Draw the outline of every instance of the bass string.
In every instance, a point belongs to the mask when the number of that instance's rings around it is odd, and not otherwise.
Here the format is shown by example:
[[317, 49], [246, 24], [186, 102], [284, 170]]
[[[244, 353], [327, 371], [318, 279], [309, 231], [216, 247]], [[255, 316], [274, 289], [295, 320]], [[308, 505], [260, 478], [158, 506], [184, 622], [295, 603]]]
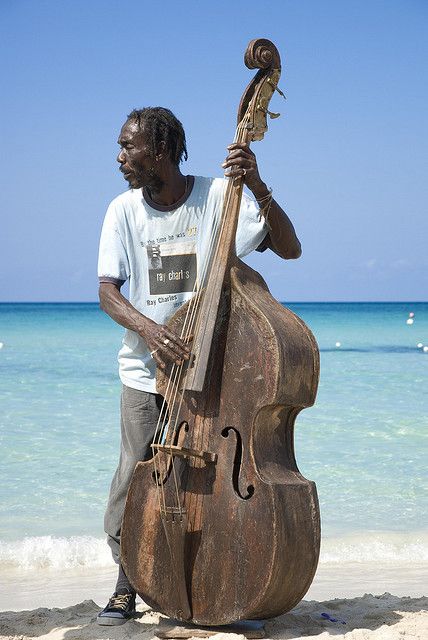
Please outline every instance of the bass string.
[[[239, 124], [236, 130], [234, 142], [242, 141], [246, 136], [242, 135], [246, 133], [249, 116], [246, 114], [242, 121]], [[224, 208], [226, 211], [230, 209], [231, 203], [236, 196], [233, 190], [231, 181], [224, 182], [227, 189], [226, 196], [226, 201], [224, 204]], [[218, 261], [216, 261], [217, 252], [220, 251], [220, 243], [216, 241], [215, 251], [212, 262], [216, 269], [214, 267], [210, 272], [210, 278], [216, 278], [221, 267]], [[221, 227], [218, 236], [222, 232], [227, 221], [225, 216], [223, 216], [221, 222]], [[240, 176], [234, 179], [239, 179], [242, 177]]]
[[[193, 442], [193, 447], [198, 449], [202, 448], [206, 438], [205, 435], [205, 430], [209, 428], [209, 420], [203, 417], [203, 423], [201, 428], [195, 430], [197, 440]], [[230, 180], [226, 180], [224, 184], [224, 189], [227, 184], [227, 193], [223, 210], [225, 212], [229, 211], [231, 203], [235, 196], [235, 194], [232, 189]], [[247, 129], [248, 118], [246, 116], [237, 127], [234, 142], [241, 141], [243, 135]], [[192, 492], [190, 495], [189, 508], [189, 512], [193, 514], [193, 521], [191, 526], [194, 531], [195, 527], [198, 510], [195, 508], [191, 510], [191, 501], [200, 499], [201, 503], [203, 502], [203, 494], [199, 499], [195, 491], [195, 497]], [[223, 230], [226, 222], [226, 216], [222, 215], [220, 234]], [[216, 250], [219, 250], [219, 243], [217, 243]], [[192, 436], [195, 440], [195, 435], [193, 432]], [[212, 275], [212, 271], [210, 271], [210, 278]]]
[[[213, 249], [215, 249], [218, 243], [218, 238], [221, 233], [223, 227], [224, 221], [220, 218], [220, 224], [217, 220], [211, 239], [211, 245], [209, 249], [207, 258], [204, 267], [204, 272], [201, 278], [200, 289], [198, 292], [197, 300], [192, 310], [192, 314], [190, 326], [196, 336], [199, 330], [200, 322], [199, 305], [206, 283], [206, 277], [213, 259], [215, 259]], [[188, 497], [186, 506], [193, 519], [189, 522], [190, 530], [195, 530], [197, 512], [197, 507], [198, 497], [195, 491], [189, 494], [186, 490], [186, 486], [184, 486], [184, 495]], [[196, 423], [199, 420], [196, 415], [191, 435], [191, 446], [199, 451], [202, 445], [201, 439], [197, 438], [197, 434], [201, 431]], [[184, 398], [184, 393], [182, 393], [179, 402], [177, 415], [179, 414]], [[194, 349], [192, 349], [192, 357], [195, 357]], [[179, 494], [176, 499], [181, 503]], [[222, 188], [226, 188], [226, 180]], [[173, 426], [177, 429], [177, 423]], [[176, 464], [174, 459], [173, 464]]]
[[[196, 300], [192, 308], [191, 315], [191, 319], [189, 324], [188, 337], [190, 334], [194, 325], [195, 314], [198, 307], [198, 300]], [[181, 392], [178, 408], [176, 412], [176, 418], [173, 430], [173, 434], [175, 434], [178, 426], [178, 418], [183, 400], [183, 395]], [[239, 140], [241, 135], [246, 128], [246, 118], [237, 129], [235, 137], [235, 141]], [[225, 221], [225, 217], [223, 217], [221, 221], [220, 231], [218, 231], [220, 225], [217, 225], [216, 231], [217, 233], [212, 234], [211, 245], [215, 237], [217, 237], [224, 227]], [[200, 435], [197, 442], [192, 445], [195, 447], [201, 447], [202, 443], [199, 440], [204, 440], [204, 429], [196, 430]], [[226, 206], [225, 210], [227, 210], [230, 205], [230, 201], [234, 196], [234, 194], [230, 188], [226, 200]], [[175, 475], [176, 494], [177, 506], [182, 505], [179, 497], [178, 485]], [[175, 388], [174, 399], [173, 403], [175, 404], [178, 390], [178, 385], [172, 384]], [[177, 372], [179, 378], [181, 378], [182, 364]], [[184, 337], [185, 329], [183, 325], [182, 337]], [[173, 469], [175, 466], [175, 455], [173, 458]], [[212, 255], [212, 245], [208, 253]], [[209, 261], [208, 259], [206, 262], [206, 267], [208, 267]], [[169, 440], [172, 444], [174, 440], [173, 438]], [[200, 296], [200, 290], [198, 293], [198, 299]], [[202, 281], [203, 282], [205, 278], [205, 273]], [[218, 243], [215, 247], [218, 248]], [[170, 455], [173, 455], [172, 450]], [[206, 423], [204, 420], [204, 427]], [[225, 180], [225, 186], [227, 184]]]
[[[178, 366], [173, 367], [167, 388], [167, 393], [171, 382], [173, 396], [166, 398], [168, 404], [171, 408], [168, 429], [169, 430], [172, 423], [173, 429], [169, 436], [170, 447], [172, 447], [178, 427], [178, 421], [183, 400], [183, 395], [181, 392], [178, 407], [176, 404], [176, 400], [183, 372], [184, 362]], [[186, 313], [185, 319], [181, 333], [181, 337], [187, 343], [195, 327], [195, 320], [203, 287], [201, 286], [193, 298]], [[210, 235], [210, 243], [207, 253], [208, 255], [203, 266], [200, 280], [202, 285], [205, 281], [209, 260], [211, 254], [215, 239], [218, 235], [219, 226], [218, 222], [213, 226], [213, 230]], [[181, 516], [181, 502], [179, 494], [178, 481], [175, 469], [175, 457], [171, 448], [170, 453], [172, 461], [172, 470], [174, 475], [174, 479], [177, 507]], [[175, 420], [171, 418], [171, 414], [175, 414]], [[194, 355], [193, 350], [191, 356]]]
[[[168, 382], [162, 407], [170, 407], [168, 417], [164, 414], [159, 440], [165, 443], [165, 431], [167, 431], [168, 440], [170, 447], [170, 461], [172, 461], [172, 471], [174, 480], [176, 507], [181, 517], [182, 513], [181, 503], [179, 495], [178, 480], [175, 467], [175, 459], [172, 448], [178, 428], [178, 421], [183, 397], [180, 393], [180, 401], [177, 406], [176, 401], [182, 376], [183, 364], [177, 366], [173, 366]], [[187, 336], [191, 334], [193, 322], [197, 305], [196, 301], [192, 306], [192, 313], [186, 312], [185, 322], [183, 326], [181, 337], [183, 338], [186, 331], [185, 325], [189, 323], [189, 328], [187, 331]], [[161, 415], [158, 423], [157, 432], [161, 419]], [[165, 474], [169, 466], [166, 464]], [[173, 425], [173, 429], [171, 434], [171, 425]], [[190, 322], [187, 321], [190, 315]]]
[[[207, 258], [204, 263], [199, 281], [199, 289], [196, 289], [196, 295], [193, 296], [188, 307], [184, 323], [182, 328], [180, 337], [187, 343], [190, 339], [195, 327], [195, 321], [198, 308], [210, 261], [210, 259], [213, 253], [213, 249], [216, 238], [218, 238], [220, 226], [217, 219], [210, 234], [210, 241], [207, 252]], [[173, 365], [171, 372], [177, 371], [179, 375], [183, 368], [183, 363], [180, 365]], [[169, 381], [174, 383], [177, 376], [174, 376], [174, 381], [172, 381], [172, 376], [170, 376]], [[191, 355], [194, 355], [194, 351], [191, 351]], [[195, 288], [197, 284], [195, 283]]]
[[[167, 428], [167, 423], [171, 424], [174, 407], [179, 386], [183, 364], [179, 366], [173, 365], [167, 386], [153, 440], [155, 442], [165, 442], [165, 432]], [[181, 337], [187, 342], [192, 332], [192, 328], [194, 324], [194, 319], [200, 296], [200, 290], [195, 297], [194, 295], [187, 311], [181, 333]], [[173, 469], [177, 506], [181, 516], [181, 503], [179, 499], [178, 481], [175, 470], [175, 465], [173, 465]], [[171, 447], [173, 445], [178, 423], [178, 416], [182, 402], [176, 412], [176, 419], [172, 435], [168, 438]], [[208, 257], [212, 252], [213, 243], [217, 232], [218, 224], [211, 233], [210, 244], [208, 250]], [[154, 460], [155, 472], [160, 479], [162, 479], [160, 464], [158, 465], [159, 458], [154, 454]], [[161, 482], [159, 493], [162, 493], [162, 503], [166, 509], [164, 488]], [[205, 263], [202, 276], [202, 282], [205, 278], [208, 259]], [[193, 293], [197, 290], [197, 282], [195, 281]], [[168, 465], [166, 462], [165, 475], [168, 470]], [[172, 448], [169, 455], [173, 455]], [[159, 490], [159, 483], [157, 483], [158, 488]], [[185, 327], [189, 324], [189, 328]], [[159, 497], [159, 505], [161, 501]], [[172, 400], [172, 393], [174, 397]]]
[[[194, 327], [194, 320], [199, 301], [201, 294], [201, 285], [198, 291], [198, 283], [196, 280], [192, 293], [193, 294], [197, 293], [191, 299], [187, 310], [180, 337], [186, 342], [190, 339], [192, 331]], [[177, 375], [181, 373], [182, 365], [176, 365], [174, 364], [171, 369], [171, 374], [168, 380], [167, 388], [165, 393], [163, 409], [166, 404], [167, 398], [171, 386], [175, 386]], [[206, 273], [209, 256], [212, 252], [213, 245], [218, 229], [218, 220], [216, 225], [210, 235], [211, 235], [210, 243], [208, 247], [208, 259], [206, 260], [202, 270], [201, 278], [198, 279], [203, 283]], [[166, 416], [161, 424], [159, 422], [155, 432], [154, 441], [157, 440], [159, 431], [161, 426], [162, 430], [159, 437], [163, 441], [163, 430], [166, 425]], [[172, 411], [172, 405], [169, 399], [168, 401], [168, 405]]]
[[[185, 320], [182, 328], [180, 337], [183, 339], [187, 339], [190, 337], [194, 323], [195, 314], [203, 286], [211, 255], [212, 254], [215, 240], [218, 235], [219, 223], [218, 225], [218, 219], [215, 225], [214, 224], [210, 236], [210, 241], [207, 252], [207, 258], [205, 261], [202, 271], [202, 277], [199, 278], [200, 284], [198, 291], [198, 283], [196, 280], [192, 293], [197, 293], [191, 299], [186, 314]], [[168, 393], [171, 381], [172, 383], [171, 375], [168, 380], [167, 391], [166, 389], [165, 398]], [[159, 430], [159, 424], [158, 424], [155, 432], [154, 441], [157, 438]], [[170, 373], [174, 373], [178, 365], [174, 364]], [[186, 325], [190, 315], [190, 324], [189, 329], [186, 329]], [[165, 427], [165, 420], [161, 425]]]
[[[209, 258], [206, 262], [207, 269], [210, 264], [216, 265], [216, 254], [220, 249], [218, 239], [223, 230], [226, 223], [226, 217], [222, 216], [220, 223], [217, 228], [217, 233], [213, 237], [213, 241], [217, 240], [214, 247], [215, 251], [214, 255]], [[230, 187], [229, 181], [225, 179], [223, 190], [227, 189], [226, 196], [225, 209], [229, 209], [231, 201], [235, 195]], [[235, 142], [239, 140], [239, 135], [246, 125], [246, 119], [239, 124], [235, 134]], [[216, 277], [217, 273], [213, 267], [210, 272], [210, 277]], [[200, 317], [197, 317], [196, 332], [200, 326]], [[212, 252], [212, 244], [211, 242], [210, 255]], [[217, 262], [217, 272], [220, 267]]]
[[[192, 517], [191, 530], [195, 531], [201, 528], [202, 524], [204, 496], [204, 492], [201, 493], [193, 492], [190, 495], [191, 501], [194, 505], [189, 511]], [[236, 207], [236, 193], [233, 187], [236, 179], [229, 179], [227, 182], [227, 190], [224, 205], [224, 214], [222, 218], [222, 232], [228, 222], [227, 213], [231, 211], [234, 204]], [[205, 442], [210, 442], [209, 434], [212, 429], [212, 418], [202, 417], [200, 426], [196, 431], [196, 447], [201, 449]], [[247, 121], [245, 118], [238, 126], [235, 136], [234, 142], [241, 141], [242, 134], [246, 127]], [[217, 265], [217, 269], [213, 269], [210, 273], [210, 278], [216, 278], [221, 267], [218, 261], [214, 259], [214, 265]], [[217, 243], [216, 252], [220, 251], [220, 243]]]
[[[224, 226], [226, 223], [226, 217], [222, 216], [219, 225], [218, 221], [214, 231], [211, 236], [211, 242], [208, 251], [209, 258], [205, 262], [205, 269], [200, 289], [202, 289], [205, 283], [205, 279], [208, 268], [211, 263], [215, 264], [216, 253], [213, 257], [213, 245], [216, 252], [219, 250], [219, 245], [218, 238], [223, 230]], [[230, 200], [235, 196], [229, 187], [229, 181], [225, 179], [222, 192], [227, 191], [226, 196], [226, 208], [230, 208]], [[247, 114], [238, 126], [235, 135], [234, 142], [238, 141], [241, 133], [245, 130], [248, 119]], [[197, 295], [200, 296], [202, 292], [200, 290]], [[213, 273], [213, 269], [210, 274], [210, 277]], [[195, 310], [198, 305], [195, 303]], [[193, 321], [192, 323], [191, 322], [193, 328]], [[223, 199], [224, 201], [224, 194]]]
[[[167, 404], [170, 407], [168, 421], [168, 440], [172, 448], [178, 427], [178, 421], [183, 399], [183, 395], [181, 392], [178, 407], [176, 401], [182, 374], [184, 363], [180, 365], [174, 365], [169, 378], [163, 404]], [[187, 342], [194, 328], [196, 315], [199, 304], [202, 288], [201, 286], [197, 293], [193, 298], [186, 313], [185, 319], [181, 333], [181, 338]], [[208, 256], [203, 267], [201, 278], [201, 285], [205, 281], [209, 260], [209, 256], [213, 253], [213, 249], [215, 238], [218, 237], [219, 227], [218, 222], [211, 233], [210, 241], [210, 245], [207, 252]], [[175, 466], [175, 457], [170, 447], [170, 460], [172, 460], [172, 471], [174, 478], [176, 507], [182, 516], [181, 503], [179, 494], [178, 481]], [[166, 427], [166, 417], [164, 417], [161, 429], [161, 440]], [[173, 425], [173, 429], [171, 434], [171, 425]]]
[[[175, 399], [178, 390], [177, 373], [177, 367], [173, 365], [163, 400], [159, 417], [153, 440], [154, 443], [163, 443], [168, 435], [167, 430], [167, 426], [171, 421]], [[153, 455], [153, 460], [155, 469], [155, 473], [160, 479], [160, 486], [157, 482], [158, 495], [162, 494], [162, 501], [159, 496], [159, 506], [163, 505], [166, 513], [166, 503], [162, 471], [159, 459], [164, 459], [164, 456], [159, 456], [154, 450]], [[176, 496], [179, 496], [178, 481], [174, 464], [172, 470], [174, 480], [176, 499], [176, 506], [182, 518], [181, 502]], [[168, 465], [171, 464], [172, 449], [170, 449], [170, 458], [168, 462], [165, 458], [165, 468], [164, 472], [166, 478], [168, 471]], [[170, 446], [172, 447], [174, 440], [175, 433], [169, 438]], [[175, 388], [174, 400], [172, 403], [170, 394], [174, 393]], [[187, 321], [188, 315], [186, 312], [185, 325]], [[194, 289], [197, 286], [195, 281]]]
[[[166, 426], [168, 422], [168, 432], [170, 432], [171, 418], [175, 412], [173, 432], [168, 434], [168, 440], [172, 448], [178, 425], [179, 414], [183, 400], [183, 393], [180, 393], [180, 399], [177, 408], [176, 400], [182, 375], [183, 363], [179, 365], [173, 365], [162, 405], [160, 417], [156, 428], [154, 442], [160, 433], [160, 439], [164, 442]], [[222, 216], [221, 224], [214, 225], [214, 229], [210, 237], [210, 242], [204, 267], [199, 290], [195, 281], [196, 295], [192, 299], [186, 314], [181, 333], [181, 337], [187, 342], [190, 337], [195, 324], [200, 319], [196, 316], [202, 290], [209, 264], [212, 256], [215, 239], [219, 237], [225, 225], [225, 216]], [[179, 494], [178, 480], [175, 468], [175, 458], [171, 447], [170, 452], [170, 460], [172, 460], [172, 471], [174, 478], [176, 504], [181, 516], [181, 502]], [[239, 140], [246, 127], [245, 117], [236, 130], [235, 142]], [[227, 193], [225, 206], [227, 210], [234, 195], [230, 187]], [[160, 475], [162, 494], [162, 502], [166, 508], [164, 488], [161, 475]], [[199, 430], [202, 440], [204, 435]], [[168, 415], [165, 407], [169, 407]], [[218, 241], [215, 247], [218, 251]], [[225, 180], [224, 188], [228, 184]], [[155, 468], [158, 465], [155, 460]], [[193, 349], [191, 353], [194, 356]], [[165, 472], [167, 473], [167, 466]]]
[[[167, 415], [167, 405], [172, 412], [173, 406], [173, 402], [171, 403], [170, 389], [172, 386], [174, 394], [175, 383], [181, 372], [182, 366], [178, 366], [174, 364], [171, 370], [171, 374], [168, 379], [167, 389], [166, 389], [160, 415], [155, 432], [153, 441], [156, 443], [164, 440], [165, 429], [168, 421], [171, 422]], [[191, 298], [182, 329], [180, 337], [186, 341], [190, 338], [194, 324], [194, 319], [199, 300], [201, 294], [198, 290], [198, 283], [196, 280], [192, 293], [198, 292]], [[214, 245], [214, 241], [218, 230], [218, 220], [210, 235], [210, 241], [207, 252], [208, 257], [202, 270], [202, 276], [200, 279], [204, 280], [205, 278], [209, 257], [212, 253], [212, 249]]]
[[[225, 222], [224, 218], [220, 220], [220, 224], [217, 222], [213, 233], [211, 233], [211, 238], [210, 245], [208, 249], [208, 257], [205, 261], [203, 272], [198, 293], [193, 298], [194, 303], [191, 307], [189, 304], [189, 310], [191, 317], [188, 330], [186, 335], [185, 324], [183, 327], [181, 338], [187, 342], [195, 328], [195, 320], [196, 322], [196, 333], [198, 329], [198, 323], [199, 317], [196, 316], [199, 306], [199, 302], [205, 282], [206, 276], [213, 253], [213, 246], [217, 251], [218, 247], [218, 238], [224, 226]], [[225, 189], [228, 181], [224, 181], [223, 191]], [[180, 374], [183, 365], [179, 365]], [[196, 355], [192, 349], [192, 356]], [[235, 134], [235, 141], [237, 137], [237, 133]], [[231, 196], [229, 190], [229, 201]], [[226, 204], [229, 206], [229, 202]]]
[[[171, 408], [168, 419], [168, 431], [166, 435], [168, 439], [170, 448], [170, 462], [174, 481], [176, 508], [182, 518], [182, 508], [179, 493], [178, 479], [172, 447], [174, 443], [178, 427], [178, 422], [181, 406], [181, 401], [177, 407], [176, 400], [182, 378], [182, 374], [184, 363], [173, 366], [167, 387], [167, 392], [169, 387], [172, 389], [170, 398], [168, 393], [165, 394], [165, 401]], [[180, 337], [184, 338], [186, 324], [192, 325], [188, 321], [191, 315], [187, 309], [185, 319], [183, 327]], [[166, 424], [162, 430], [162, 440], [165, 441], [165, 436]], [[171, 434], [171, 424], [174, 425]]]
[[[174, 394], [173, 403], [169, 399], [168, 404], [173, 408], [175, 404], [178, 390], [177, 377], [180, 381], [181, 377], [182, 366], [175, 370], [174, 381], [170, 377], [167, 389], [167, 392], [171, 382]], [[193, 305], [190, 305], [188, 310], [182, 332], [182, 338], [186, 332], [186, 328], [185, 326], [190, 312], [191, 318], [189, 325], [188, 336], [190, 336], [194, 323], [194, 319], [198, 304], [198, 299], [196, 299]], [[174, 476], [174, 480], [176, 497], [176, 503], [181, 516], [181, 503], [179, 495], [178, 481], [175, 469], [175, 458], [172, 449], [170, 449], [171, 460], [173, 461], [173, 467], [172, 471]], [[170, 446], [174, 443], [174, 436], [176, 432], [178, 424], [178, 419], [183, 399], [182, 393], [181, 396], [178, 408], [176, 412], [176, 418], [173, 430], [173, 435], [169, 438]], [[209, 248], [208, 255], [212, 254], [212, 243], [216, 235], [217, 227], [211, 237], [211, 247]], [[243, 127], [240, 127], [237, 132], [236, 140]], [[166, 417], [164, 420], [163, 427], [165, 427]], [[204, 273], [203, 280], [206, 278]], [[208, 265], [208, 259], [205, 264]], [[222, 222], [224, 226], [224, 218]], [[171, 413], [169, 419], [171, 421]], [[203, 439], [203, 435], [201, 432], [201, 436]]]

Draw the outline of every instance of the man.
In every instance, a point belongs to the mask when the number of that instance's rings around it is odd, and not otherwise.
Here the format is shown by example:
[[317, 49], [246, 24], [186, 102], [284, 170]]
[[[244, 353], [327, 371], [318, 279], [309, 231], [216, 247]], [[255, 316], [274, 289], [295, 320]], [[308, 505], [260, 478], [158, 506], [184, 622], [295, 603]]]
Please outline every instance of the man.
[[[121, 130], [118, 141], [120, 149], [117, 159], [130, 190], [117, 197], [109, 206], [101, 235], [98, 271], [100, 284], [99, 294], [101, 308], [118, 323], [127, 329], [119, 355], [119, 371], [123, 385], [121, 401], [121, 450], [119, 464], [112, 482], [105, 518], [105, 528], [114, 559], [119, 564], [119, 573], [115, 591], [104, 610], [98, 616], [99, 625], [123, 624], [135, 611], [135, 593], [120, 564], [120, 531], [127, 490], [136, 463], [151, 457], [151, 444], [163, 399], [156, 392], [155, 367], [165, 368], [169, 362], [179, 363], [189, 358], [189, 347], [165, 325], [176, 309], [193, 296], [197, 279], [201, 277], [207, 257], [213, 225], [219, 218], [222, 209], [225, 180], [182, 175], [179, 167], [181, 160], [187, 158], [186, 141], [182, 125], [168, 109], [158, 107], [132, 111]], [[222, 165], [228, 178], [244, 177], [244, 182], [255, 198], [243, 195], [236, 240], [237, 256], [243, 256], [255, 249], [270, 248], [283, 258], [299, 258], [301, 249], [292, 224], [260, 177], [255, 156], [247, 144], [235, 143], [228, 147], [229, 154]], [[130, 301], [121, 294], [121, 285], [130, 279]]]

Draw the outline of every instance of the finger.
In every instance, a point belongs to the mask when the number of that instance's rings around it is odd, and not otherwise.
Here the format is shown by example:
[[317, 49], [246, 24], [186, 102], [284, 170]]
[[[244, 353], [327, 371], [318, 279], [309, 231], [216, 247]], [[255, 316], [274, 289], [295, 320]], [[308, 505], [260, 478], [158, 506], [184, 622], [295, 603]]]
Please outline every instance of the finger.
[[160, 355], [158, 350], [157, 349], [153, 351], [152, 350], [151, 354], [156, 364], [160, 369], [164, 370], [166, 367], [166, 363], [165, 363]]
[[157, 340], [158, 345], [158, 349], [162, 350], [163, 353], [167, 355], [169, 360], [173, 360], [181, 362], [184, 358], [185, 360], [189, 359], [189, 350], [187, 346], [182, 346], [175, 341], [179, 338], [172, 333], [172, 338], [163, 337]]
[[169, 361], [169, 362], [173, 362], [177, 365], [183, 365], [186, 360], [189, 360], [190, 356], [182, 352], [178, 352], [178, 348], [172, 348], [173, 346], [171, 342], [170, 344], [163, 346], [163, 357]]
[[225, 172], [225, 177], [232, 178], [242, 177], [246, 176], [248, 172], [245, 168], [233, 167], [232, 167]]
[[248, 154], [245, 154], [241, 151], [237, 151], [228, 155], [222, 164], [222, 166], [224, 166], [229, 163], [233, 163], [240, 162], [249, 163], [253, 165], [255, 165], [256, 164], [254, 158]]
[[185, 342], [181, 338], [171, 331], [165, 326], [162, 331], [158, 334], [157, 338], [158, 342], [164, 344], [165, 340], [169, 340], [171, 344], [167, 343], [170, 347], [174, 344], [174, 348], [178, 348], [179, 350], [185, 354], [190, 354], [190, 351]]
[[165, 344], [165, 340], [160, 346], [160, 350], [161, 349], [164, 356], [168, 357], [168, 360], [176, 362], [176, 364], [181, 364], [183, 360], [187, 360], [190, 356], [185, 352], [177, 345], [171, 341]]
[[250, 161], [245, 159], [239, 159], [235, 160], [225, 161], [222, 165], [223, 169], [234, 168], [244, 169], [248, 172], [249, 172], [255, 169], [255, 168], [254, 164]]
[[170, 339], [173, 342], [178, 345], [183, 349], [188, 352], [188, 349], [185, 342], [181, 337], [174, 333], [167, 327], [165, 327], [164, 333], [166, 338]]
[[242, 143], [236, 142], [227, 146], [228, 151], [239, 150], [243, 150], [251, 155], [254, 155], [253, 151], [252, 151], [247, 143]]
[[163, 345], [165, 346], [175, 353], [177, 357], [181, 360], [182, 359], [188, 360], [190, 356], [190, 352], [189, 348], [185, 345], [179, 344], [176, 342], [171, 341], [167, 345]]
[[182, 358], [178, 358], [176, 354], [167, 346], [161, 345], [152, 352], [151, 351], [152, 356], [156, 363], [161, 369], [165, 369], [168, 363], [174, 363], [178, 365], [182, 364], [183, 360]]
[[249, 158], [254, 158], [254, 155], [249, 148], [237, 148], [237, 149], [233, 149], [229, 150], [228, 157], [241, 156]]
[[242, 156], [248, 158], [255, 158], [254, 153], [247, 147], [243, 147], [245, 148], [238, 147], [240, 148], [233, 149], [229, 149], [228, 157], [232, 157], [241, 155]]

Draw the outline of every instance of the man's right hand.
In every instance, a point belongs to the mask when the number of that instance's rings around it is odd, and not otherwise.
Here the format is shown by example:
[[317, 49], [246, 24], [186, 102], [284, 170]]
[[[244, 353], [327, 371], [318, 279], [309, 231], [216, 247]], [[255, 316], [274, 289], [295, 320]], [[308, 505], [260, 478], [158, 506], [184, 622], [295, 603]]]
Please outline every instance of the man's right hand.
[[158, 368], [165, 369], [167, 364], [174, 363], [179, 365], [182, 361], [190, 358], [190, 350], [183, 340], [169, 330], [167, 326], [158, 324], [135, 309], [127, 299], [120, 293], [120, 285], [109, 283], [101, 283], [99, 291], [100, 303], [101, 308], [113, 319], [122, 326], [136, 332], [144, 339]]
[[161, 369], [165, 369], [168, 363], [173, 363], [179, 365], [185, 360], [190, 359], [190, 350], [183, 340], [175, 334], [165, 325], [161, 325], [145, 317], [143, 325], [138, 332], [145, 341], [156, 364]]

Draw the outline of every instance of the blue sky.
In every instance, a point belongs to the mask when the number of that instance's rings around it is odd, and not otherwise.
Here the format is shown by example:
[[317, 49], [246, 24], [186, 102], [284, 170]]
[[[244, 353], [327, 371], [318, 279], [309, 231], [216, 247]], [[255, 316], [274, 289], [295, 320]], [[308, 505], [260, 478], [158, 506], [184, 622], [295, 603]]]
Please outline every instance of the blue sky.
[[287, 103], [275, 97], [270, 107], [283, 115], [272, 123], [264, 141], [254, 144], [262, 175], [293, 220], [304, 250], [300, 260], [284, 262], [272, 254], [254, 255], [247, 260], [263, 274], [275, 296], [283, 300], [427, 300], [428, 233], [427, 122], [428, 3], [422, 0], [308, 1], [163, 2], [88, 0], [1, 0], [0, 9], [2, 92], [1, 107], [2, 173], [0, 277], [0, 301], [89, 301], [97, 299], [96, 263], [99, 232], [107, 204], [127, 187], [116, 166], [117, 134], [128, 112], [135, 107], [162, 105], [171, 108], [182, 121], [188, 137], [189, 161], [182, 166], [185, 173], [220, 176], [226, 146], [233, 138], [237, 105], [251, 74], [243, 65], [242, 55], [250, 38], [265, 37], [274, 40], [284, 61], [281, 86], [287, 95]]

